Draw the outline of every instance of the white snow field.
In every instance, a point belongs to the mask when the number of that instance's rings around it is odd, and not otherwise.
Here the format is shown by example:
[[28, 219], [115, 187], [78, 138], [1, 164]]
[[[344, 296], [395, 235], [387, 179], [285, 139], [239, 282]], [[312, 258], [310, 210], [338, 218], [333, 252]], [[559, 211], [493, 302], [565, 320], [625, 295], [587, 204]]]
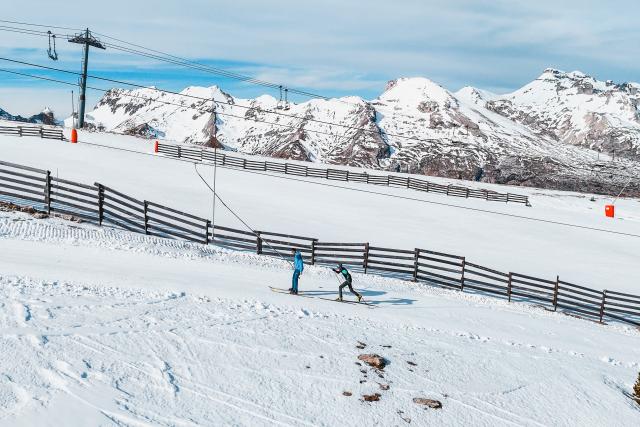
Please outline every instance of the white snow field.
[[[0, 213], [0, 425], [32, 425], [73, 426], [102, 425], [252, 425], [381, 425], [436, 425], [525, 426], [558, 425], [637, 426], [640, 409], [627, 395], [640, 368], [639, 330], [619, 324], [601, 325], [534, 307], [372, 276], [354, 275], [355, 284], [377, 308], [279, 294], [269, 291], [267, 284], [286, 286], [290, 267], [282, 260], [81, 224], [72, 226], [60, 219], [39, 220], [22, 213]], [[307, 266], [300, 287], [314, 294], [335, 295], [336, 280], [326, 268]], [[379, 353], [390, 362], [380, 375], [371, 368], [355, 364], [360, 353]], [[424, 409], [411, 401], [418, 396], [442, 401], [443, 409]], [[361, 395], [381, 393], [379, 402], [361, 402]], [[355, 347], [359, 340], [368, 346], [361, 350]]]
[[[370, 275], [354, 274], [354, 283], [373, 307], [272, 293], [267, 286], [289, 287], [290, 266], [283, 260], [55, 219], [36, 219], [24, 213], [0, 213], [0, 425], [121, 425], [125, 426], [264, 425], [383, 425], [509, 425], [636, 426], [640, 417], [640, 406], [628, 397], [640, 369], [640, 329], [617, 323], [602, 325], [533, 306]], [[616, 220], [604, 218], [605, 197], [591, 203], [588, 195], [476, 184], [480, 187], [529, 194], [534, 207], [455, 198], [408, 190], [341, 183], [328, 186], [218, 168], [217, 187], [221, 195], [253, 228], [344, 241], [364, 241], [392, 247], [432, 249], [466, 256], [471, 262], [551, 279], [559, 275], [576, 284], [639, 294], [639, 283], [640, 203], [636, 200], [618, 200]], [[58, 141], [0, 136], [0, 159], [49, 170], [63, 178], [86, 183], [100, 182], [138, 198], [150, 200], [205, 217], [211, 216], [211, 195], [190, 164], [157, 156]], [[326, 267], [306, 266], [300, 289], [316, 296], [335, 297], [338, 280]], [[81, 140], [150, 153], [153, 142], [113, 135], [80, 133]], [[626, 233], [614, 234], [458, 208], [482, 209]], [[356, 361], [361, 353], [378, 353], [390, 362], [381, 373]], [[425, 409], [411, 400], [420, 396], [442, 401], [443, 409]], [[242, 226], [219, 206], [215, 221], [237, 228]], [[362, 402], [362, 395], [380, 393], [379, 402]], [[198, 167], [211, 183], [212, 167]]]
[[[640, 236], [640, 199], [621, 199], [616, 202], [616, 219], [604, 217], [604, 205], [611, 202], [611, 198], [596, 195], [596, 202], [589, 201], [592, 195], [429, 178], [437, 182], [451, 182], [476, 187], [529, 195], [533, 207], [474, 199], [464, 199], [406, 189], [380, 187], [355, 183], [339, 183], [313, 178], [303, 179], [317, 184], [291, 180], [282, 175], [268, 176], [243, 171], [218, 168], [217, 189], [222, 198], [255, 229], [318, 238], [323, 241], [364, 242], [386, 247], [405, 249], [419, 248], [466, 256], [468, 261], [505, 271], [510, 271], [554, 280], [559, 273], [561, 279], [587, 287], [640, 294], [640, 266], [638, 262], [640, 238], [528, 220], [465, 209], [470, 208], [573, 224]], [[36, 138], [23, 138], [1, 135], [0, 140], [0, 159], [24, 165], [51, 170], [55, 176], [88, 184], [99, 182], [142, 200], [149, 200], [206, 218], [211, 218], [212, 194], [196, 174], [193, 164], [164, 157]], [[153, 153], [153, 141], [117, 135], [80, 132], [80, 140], [147, 153]], [[236, 228], [243, 228], [237, 220], [218, 204], [215, 223]], [[213, 184], [213, 166], [202, 164], [198, 170]], [[338, 187], [377, 192], [382, 194], [363, 193]], [[383, 194], [419, 199], [413, 200], [388, 197]]]

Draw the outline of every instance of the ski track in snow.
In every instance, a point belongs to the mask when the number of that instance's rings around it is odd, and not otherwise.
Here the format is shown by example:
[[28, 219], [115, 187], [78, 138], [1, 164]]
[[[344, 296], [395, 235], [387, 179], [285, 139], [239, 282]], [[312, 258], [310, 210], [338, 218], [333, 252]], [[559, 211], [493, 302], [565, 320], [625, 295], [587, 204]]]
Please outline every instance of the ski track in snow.
[[[0, 425], [60, 425], [61, 418], [73, 425], [271, 425], [294, 426], [333, 425], [405, 425], [399, 415], [412, 419], [412, 425], [635, 425], [639, 413], [621, 391], [628, 389], [638, 370], [638, 331], [623, 325], [602, 326], [525, 305], [427, 287], [382, 277], [353, 275], [370, 289], [405, 292], [405, 298], [434, 300], [432, 310], [460, 305], [476, 311], [469, 319], [489, 308], [499, 321], [494, 326], [490, 317], [465, 323], [443, 320], [420, 307], [390, 305], [377, 310], [347, 309], [342, 305], [279, 297], [282, 305], [249, 298], [224, 298], [172, 289], [114, 287], [95, 282], [79, 283], [60, 277], [47, 279], [0, 270]], [[36, 220], [24, 214], [0, 213], [0, 240], [54, 244], [60, 247], [99, 248], [105, 257], [114, 252], [139, 253], [194, 263], [202, 260], [231, 265], [252, 275], [248, 267], [278, 271], [290, 268], [283, 260], [82, 224], [71, 226], [61, 219]], [[380, 378], [375, 370], [356, 365], [358, 353], [382, 353], [390, 361]], [[424, 396], [443, 401], [443, 410], [423, 410], [411, 398]], [[331, 278], [326, 269], [310, 266], [305, 272], [305, 280]], [[364, 403], [359, 396], [381, 392], [381, 402]], [[522, 336], [502, 331], [511, 322], [523, 330]], [[354, 348], [357, 340], [368, 343], [364, 351]], [[380, 384], [390, 384], [390, 390], [380, 391]], [[352, 397], [341, 396], [345, 389], [354, 393]], [[76, 415], [69, 421], [68, 410]]]

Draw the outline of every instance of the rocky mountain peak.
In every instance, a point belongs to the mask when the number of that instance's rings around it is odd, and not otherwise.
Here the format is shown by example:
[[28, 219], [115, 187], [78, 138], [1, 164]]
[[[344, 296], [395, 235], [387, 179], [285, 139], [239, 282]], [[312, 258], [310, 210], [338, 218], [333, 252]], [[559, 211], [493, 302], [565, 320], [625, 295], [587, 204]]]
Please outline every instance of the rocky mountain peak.
[[434, 82], [426, 78], [418, 77], [410, 78], [399, 78], [388, 83], [384, 92], [375, 100], [379, 103], [406, 109], [418, 109], [419, 112], [426, 113], [436, 111], [441, 108], [457, 108], [458, 104], [454, 96], [446, 89]]
[[[640, 85], [633, 83], [616, 84], [599, 81], [583, 73], [547, 69], [540, 77], [512, 93], [497, 95], [472, 87], [465, 87], [454, 94], [426, 77], [401, 78], [390, 81], [381, 95], [370, 102], [358, 97], [312, 100], [290, 104], [288, 110], [276, 109], [280, 101], [269, 94], [250, 99], [236, 98], [216, 86], [186, 88], [179, 94], [163, 93], [149, 88], [132, 90], [115, 89], [108, 92], [89, 115], [90, 125], [110, 131], [220, 147], [252, 154], [442, 176], [576, 190], [609, 188], [615, 181], [588, 172], [597, 158], [597, 150], [634, 161], [625, 167], [639, 171], [640, 124], [638, 110]], [[576, 176], [569, 186], [566, 176]], [[584, 165], [579, 172], [573, 165]]]

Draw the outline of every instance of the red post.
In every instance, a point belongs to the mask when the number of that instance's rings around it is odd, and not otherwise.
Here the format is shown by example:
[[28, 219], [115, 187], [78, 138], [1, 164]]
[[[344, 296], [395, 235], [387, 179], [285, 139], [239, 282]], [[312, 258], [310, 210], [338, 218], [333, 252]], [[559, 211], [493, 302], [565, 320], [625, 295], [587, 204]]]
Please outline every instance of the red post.
[[615, 209], [614, 205], [606, 205], [605, 208], [605, 215], [608, 217], [613, 218], [615, 214]]
[[71, 143], [77, 143], [78, 141], [78, 136], [77, 131], [74, 127], [71, 131]]
[[157, 153], [159, 152], [159, 143], [156, 139], [154, 146], [154, 152]]

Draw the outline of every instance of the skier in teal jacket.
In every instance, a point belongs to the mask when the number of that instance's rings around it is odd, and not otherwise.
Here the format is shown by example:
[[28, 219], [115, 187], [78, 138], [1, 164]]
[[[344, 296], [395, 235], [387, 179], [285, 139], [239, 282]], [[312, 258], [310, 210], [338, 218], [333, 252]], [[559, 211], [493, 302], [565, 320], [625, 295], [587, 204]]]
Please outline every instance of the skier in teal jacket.
[[304, 264], [302, 256], [300, 251], [292, 248], [292, 253], [294, 257], [294, 270], [292, 280], [292, 287], [288, 290], [293, 294], [298, 294], [298, 280], [304, 269]]
[[333, 271], [338, 274], [342, 274], [345, 280], [339, 287], [339, 296], [338, 300], [341, 301], [343, 300], [342, 292], [344, 287], [348, 287], [351, 293], [355, 294], [359, 303], [362, 299], [362, 295], [355, 291], [352, 286], [352, 278], [350, 274], [346, 268], [340, 263]]

